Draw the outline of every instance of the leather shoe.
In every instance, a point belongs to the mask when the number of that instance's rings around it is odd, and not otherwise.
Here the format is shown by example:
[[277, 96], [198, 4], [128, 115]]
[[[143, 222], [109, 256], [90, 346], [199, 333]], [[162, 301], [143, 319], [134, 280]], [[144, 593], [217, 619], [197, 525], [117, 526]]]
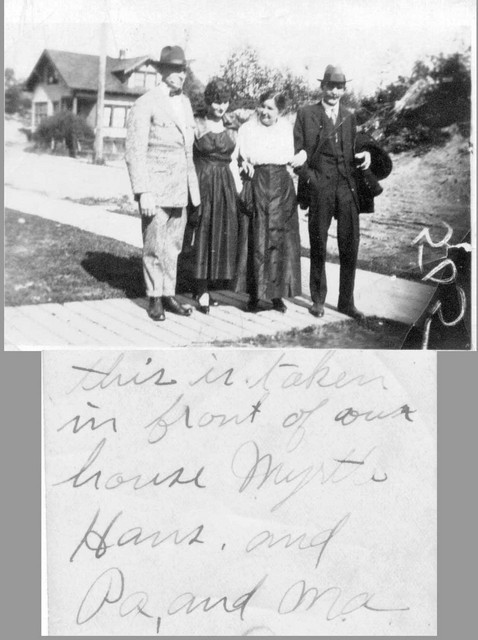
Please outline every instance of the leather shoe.
[[258, 311], [259, 303], [259, 299], [251, 297], [248, 302], [246, 308], [247, 312], [249, 312], [254, 313]]
[[182, 316], [189, 316], [192, 312], [192, 308], [186, 307], [182, 305], [172, 296], [163, 296], [163, 302], [165, 310]]
[[272, 303], [273, 309], [277, 311], [282, 313], [286, 313], [287, 309], [287, 307], [283, 301], [282, 298], [274, 298], [273, 300], [272, 298]]
[[338, 306], [337, 309], [338, 312], [348, 316], [354, 318], [355, 320], [362, 321], [365, 319], [365, 315], [360, 311], [353, 305], [348, 307], [344, 307]]
[[160, 297], [149, 297], [148, 315], [152, 320], [157, 321], [165, 321], [165, 315], [163, 305]]
[[318, 302], [314, 302], [311, 307], [309, 307], [308, 311], [314, 316], [318, 318], [323, 317], [324, 315], [324, 305]]

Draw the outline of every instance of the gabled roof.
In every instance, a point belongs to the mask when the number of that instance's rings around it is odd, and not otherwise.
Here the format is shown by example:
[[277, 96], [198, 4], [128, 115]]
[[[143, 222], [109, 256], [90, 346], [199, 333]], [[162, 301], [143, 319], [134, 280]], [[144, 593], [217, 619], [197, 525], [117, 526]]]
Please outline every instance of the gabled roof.
[[[98, 86], [99, 56], [48, 49], [45, 49], [37, 62], [26, 83], [27, 90], [32, 91], [38, 80], [38, 72], [46, 61], [50, 61], [68, 87], [72, 89], [91, 91], [97, 91]], [[133, 58], [106, 58], [105, 92], [139, 95], [145, 92], [143, 88], [131, 88], [127, 86], [127, 74], [149, 61], [154, 62], [154, 59], [147, 55]]]

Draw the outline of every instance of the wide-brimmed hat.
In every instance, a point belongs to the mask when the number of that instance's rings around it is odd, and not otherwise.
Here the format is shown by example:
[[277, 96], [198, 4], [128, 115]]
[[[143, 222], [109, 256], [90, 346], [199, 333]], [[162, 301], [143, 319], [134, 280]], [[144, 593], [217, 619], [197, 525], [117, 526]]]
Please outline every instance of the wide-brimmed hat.
[[160, 59], [157, 64], [160, 65], [166, 65], [179, 66], [184, 67], [187, 63], [184, 51], [180, 46], [166, 46], [162, 49]]
[[322, 82], [346, 83], [351, 81], [346, 79], [345, 75], [342, 70], [341, 67], [333, 65], [327, 65], [324, 73], [324, 77], [317, 79]]

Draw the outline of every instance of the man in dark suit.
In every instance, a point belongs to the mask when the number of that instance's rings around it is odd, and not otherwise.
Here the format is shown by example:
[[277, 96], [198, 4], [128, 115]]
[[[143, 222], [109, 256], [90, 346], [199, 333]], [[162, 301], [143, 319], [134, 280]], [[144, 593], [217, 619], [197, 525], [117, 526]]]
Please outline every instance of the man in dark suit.
[[340, 265], [340, 283], [337, 311], [357, 319], [363, 319], [363, 315], [354, 305], [354, 285], [359, 243], [359, 200], [357, 190], [357, 168], [367, 170], [371, 163], [370, 150], [356, 152], [356, 123], [354, 114], [340, 104], [347, 82], [344, 74], [339, 67], [328, 65], [321, 81], [323, 96], [319, 103], [299, 109], [294, 129], [295, 153], [301, 152], [302, 166], [295, 168], [299, 178], [298, 199], [301, 206], [310, 208], [308, 221], [310, 241], [310, 288], [312, 304], [308, 311], [316, 317], [323, 317], [327, 288], [325, 267], [328, 230], [333, 217], [337, 219], [337, 230]]

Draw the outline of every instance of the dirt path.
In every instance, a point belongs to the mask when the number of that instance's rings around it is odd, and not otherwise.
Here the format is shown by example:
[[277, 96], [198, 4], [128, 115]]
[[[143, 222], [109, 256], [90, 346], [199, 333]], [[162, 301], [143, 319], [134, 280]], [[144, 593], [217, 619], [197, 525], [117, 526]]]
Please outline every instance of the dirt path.
[[[424, 227], [429, 227], [431, 236], [436, 241], [444, 236], [446, 229], [442, 223], [447, 222], [454, 230], [451, 242], [460, 242], [470, 229], [470, 159], [467, 141], [456, 134], [444, 147], [433, 149], [423, 156], [415, 156], [411, 151], [394, 157], [394, 169], [389, 178], [383, 181], [384, 193], [375, 199], [376, 211], [373, 215], [361, 215], [362, 231], [360, 253], [361, 267], [370, 270], [397, 274], [417, 267], [417, 248], [410, 243]], [[424, 259], [436, 260], [441, 249], [425, 253]]]

